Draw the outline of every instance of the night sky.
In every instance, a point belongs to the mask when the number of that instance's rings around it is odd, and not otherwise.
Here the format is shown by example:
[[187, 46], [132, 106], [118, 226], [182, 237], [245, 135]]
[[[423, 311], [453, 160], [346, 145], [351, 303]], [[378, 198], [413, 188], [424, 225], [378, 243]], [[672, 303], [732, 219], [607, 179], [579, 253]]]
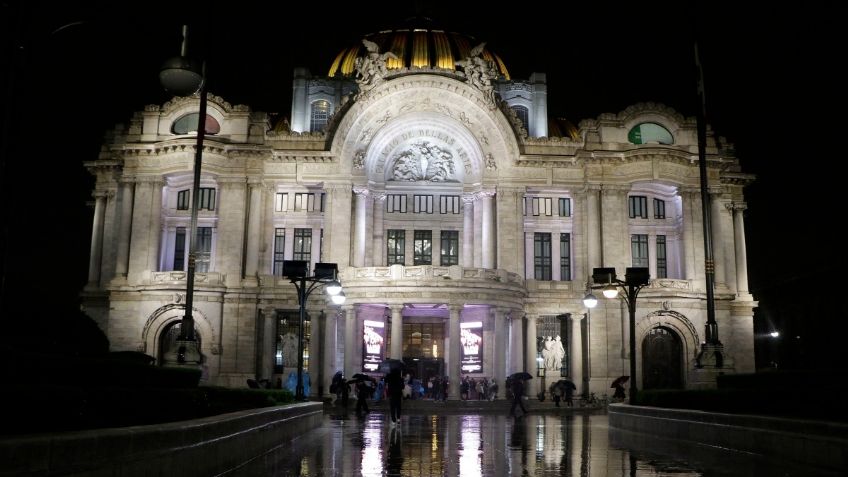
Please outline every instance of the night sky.
[[[324, 74], [341, 48], [356, 45], [365, 33], [407, 26], [405, 20], [418, 12], [435, 20], [434, 27], [471, 34], [501, 56], [514, 78], [526, 78], [534, 71], [547, 73], [550, 115], [566, 117], [574, 123], [607, 112], [617, 113], [635, 102], [658, 101], [692, 117], [697, 107], [692, 43], [697, 31], [702, 51], [709, 118], [715, 132], [734, 143], [744, 171], [758, 175], [756, 183], [748, 188], [746, 221], [751, 287], [757, 293], [796, 280], [811, 284], [825, 273], [846, 273], [845, 253], [838, 253], [832, 220], [839, 221], [838, 174], [828, 169], [842, 163], [845, 92], [837, 84], [844, 61], [844, 8], [836, 2], [807, 2], [793, 10], [736, 11], [737, 2], [669, 3], [630, 2], [619, 7], [605, 2], [512, 3], [506, 15], [482, 2], [351, 2], [339, 7], [320, 3], [258, 2], [246, 0], [218, 5], [214, 2], [64, 2], [60, 5], [12, 0], [2, 4], [4, 107], [11, 121], [4, 132], [7, 175], [4, 186], [5, 222], [9, 228], [6, 311], [27, 299], [57, 310], [74, 309], [86, 278], [92, 211], [87, 205], [93, 183], [81, 163], [96, 159], [104, 133], [148, 104], [162, 104], [170, 98], [158, 86], [158, 68], [165, 59], [179, 54], [181, 23], [191, 24], [190, 54], [206, 59], [210, 91], [233, 104], [246, 104], [257, 110], [290, 115], [292, 68], [305, 65], [315, 74]], [[51, 299], [43, 295], [45, 284], [60, 291]], [[8, 88], [10, 74], [15, 74], [15, 86]]]

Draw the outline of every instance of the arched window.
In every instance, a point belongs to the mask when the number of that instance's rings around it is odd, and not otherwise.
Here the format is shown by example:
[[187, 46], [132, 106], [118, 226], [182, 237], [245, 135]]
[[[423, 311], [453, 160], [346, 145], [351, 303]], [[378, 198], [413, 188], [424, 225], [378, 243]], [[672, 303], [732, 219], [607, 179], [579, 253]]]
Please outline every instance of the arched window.
[[525, 129], [529, 131], [529, 111], [527, 107], [519, 105], [515, 105], [510, 107], [516, 114]]
[[673, 137], [670, 132], [661, 125], [654, 123], [646, 122], [633, 127], [628, 134], [628, 140], [633, 144], [648, 144], [652, 143], [669, 145], [674, 143]]
[[[198, 113], [190, 113], [181, 117], [172, 124], [172, 133], [177, 135], [196, 134], [198, 123]], [[216, 119], [207, 114], [205, 124], [205, 134], [210, 135], [214, 135], [220, 133], [220, 125]]]
[[313, 102], [311, 105], [311, 112], [310, 131], [325, 131], [331, 111], [331, 106], [329, 102], [325, 100], [319, 100]]

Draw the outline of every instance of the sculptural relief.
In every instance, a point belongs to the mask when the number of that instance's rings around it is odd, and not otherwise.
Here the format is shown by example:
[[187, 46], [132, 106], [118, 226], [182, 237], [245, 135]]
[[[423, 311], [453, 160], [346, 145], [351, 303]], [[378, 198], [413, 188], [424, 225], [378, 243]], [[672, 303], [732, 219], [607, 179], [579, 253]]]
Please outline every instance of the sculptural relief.
[[456, 181], [455, 175], [456, 169], [452, 153], [446, 149], [426, 141], [419, 141], [397, 154], [393, 159], [394, 164], [390, 180], [401, 181], [420, 181], [443, 182]]

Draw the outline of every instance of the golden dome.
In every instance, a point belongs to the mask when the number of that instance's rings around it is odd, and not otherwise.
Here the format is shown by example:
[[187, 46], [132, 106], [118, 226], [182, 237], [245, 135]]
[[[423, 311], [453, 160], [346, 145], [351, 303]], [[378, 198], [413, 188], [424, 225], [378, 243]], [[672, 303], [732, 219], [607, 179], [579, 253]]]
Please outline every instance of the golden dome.
[[[380, 52], [392, 51], [399, 59], [387, 58], [387, 66], [389, 70], [405, 68], [438, 68], [456, 71], [455, 62], [466, 58], [470, 50], [480, 43], [472, 37], [461, 34], [432, 29], [398, 29], [369, 34], [364, 38], [377, 44]], [[343, 50], [336, 56], [327, 76], [332, 77], [338, 75], [351, 76], [355, 73], [354, 62], [358, 56], [365, 56], [367, 51], [361, 43]], [[499, 72], [506, 80], [510, 79], [508, 71], [502, 60], [488, 49], [484, 49], [483, 58], [493, 62]]]

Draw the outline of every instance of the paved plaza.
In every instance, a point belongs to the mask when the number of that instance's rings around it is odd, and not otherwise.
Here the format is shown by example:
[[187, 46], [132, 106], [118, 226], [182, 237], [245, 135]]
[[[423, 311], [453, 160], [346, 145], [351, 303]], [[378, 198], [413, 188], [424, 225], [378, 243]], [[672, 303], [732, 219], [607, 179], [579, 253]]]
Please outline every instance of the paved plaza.
[[650, 449], [631, 448], [627, 433], [609, 429], [607, 414], [586, 411], [564, 412], [538, 409], [523, 417], [513, 418], [501, 412], [479, 412], [475, 414], [446, 407], [435, 411], [415, 409], [405, 414], [398, 426], [391, 426], [383, 409], [375, 410], [363, 417], [335, 408], [325, 412], [322, 426], [269, 453], [242, 466], [233, 475], [302, 476], [523, 476], [665, 476], [783, 476], [838, 475], [815, 469], [796, 467], [788, 463], [771, 461], [754, 455], [657, 439]]

